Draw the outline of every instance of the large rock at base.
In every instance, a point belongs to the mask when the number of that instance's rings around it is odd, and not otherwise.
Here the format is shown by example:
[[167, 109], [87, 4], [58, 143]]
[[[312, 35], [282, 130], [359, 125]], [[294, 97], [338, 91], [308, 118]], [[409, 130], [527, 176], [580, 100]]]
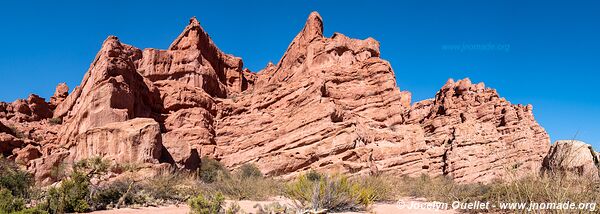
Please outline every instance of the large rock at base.
[[70, 149], [70, 156], [74, 161], [95, 157], [102, 157], [103, 159], [112, 161], [115, 163], [158, 163], [162, 152], [162, 143], [159, 124], [152, 119], [144, 118], [138, 118], [122, 122], [110, 123], [100, 127], [93, 128], [77, 136], [77, 144]]
[[600, 179], [599, 169], [600, 165], [598, 154], [593, 150], [592, 146], [583, 142], [574, 140], [559, 140], [552, 145], [543, 161], [543, 170], [552, 173], [571, 173], [595, 179]]

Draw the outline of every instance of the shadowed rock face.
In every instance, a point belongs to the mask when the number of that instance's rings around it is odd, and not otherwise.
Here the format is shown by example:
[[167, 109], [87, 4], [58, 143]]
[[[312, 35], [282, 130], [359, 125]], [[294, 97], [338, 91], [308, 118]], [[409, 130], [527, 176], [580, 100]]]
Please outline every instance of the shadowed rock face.
[[[143, 51], [122, 43], [113, 35], [106, 40], [80, 85], [69, 94], [67, 85], [59, 85], [48, 106], [35, 99], [10, 104], [0, 103], [0, 122], [13, 125], [27, 133], [19, 144], [3, 150], [21, 149], [12, 155], [35, 173], [38, 181], [51, 182], [49, 169], [64, 161], [71, 162], [97, 155], [118, 162], [141, 163], [150, 168], [166, 163], [189, 169], [197, 168], [203, 155], [219, 159], [228, 167], [235, 168], [246, 163], [255, 163], [266, 175], [288, 177], [310, 169], [355, 174], [447, 175], [461, 182], [485, 182], [495, 178], [538, 172], [549, 145], [549, 137], [533, 118], [531, 106], [513, 105], [482, 84], [472, 84], [469, 80], [449, 81], [432, 99], [411, 104], [410, 92], [399, 91], [390, 63], [380, 58], [379, 43], [371, 37], [363, 40], [349, 38], [337, 32], [329, 38], [323, 35], [323, 22], [318, 13], [312, 12], [304, 27], [292, 41], [280, 61], [254, 74], [243, 67], [242, 60], [219, 50], [194, 17], [167, 50], [147, 49]], [[51, 117], [62, 119], [62, 124], [47, 125]], [[2, 133], [6, 142], [16, 139], [12, 134]], [[37, 143], [36, 136], [45, 139]]]

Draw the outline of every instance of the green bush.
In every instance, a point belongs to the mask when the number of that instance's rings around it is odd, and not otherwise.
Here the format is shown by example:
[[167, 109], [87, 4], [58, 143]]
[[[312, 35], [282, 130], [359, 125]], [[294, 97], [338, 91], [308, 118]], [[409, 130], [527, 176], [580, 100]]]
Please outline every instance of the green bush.
[[0, 213], [11, 213], [19, 211], [24, 209], [25, 205], [23, 199], [13, 197], [10, 190], [6, 189], [0, 189]]
[[351, 211], [366, 210], [373, 202], [376, 198], [377, 193], [375, 189], [369, 186], [364, 185], [359, 182], [349, 180], [346, 176], [338, 175], [329, 176], [325, 175], [320, 175], [317, 180], [310, 180], [318, 178], [311, 173], [300, 175], [295, 181], [289, 183], [286, 189], [286, 193], [289, 198], [299, 203], [298, 206], [299, 209], [310, 209], [314, 211], [324, 210], [331, 211]]
[[110, 167], [110, 163], [107, 161], [102, 159], [102, 157], [92, 157], [92, 158], [80, 160], [73, 166], [74, 170], [75, 171], [79, 171], [85, 174], [89, 177], [99, 176], [106, 173]]
[[31, 175], [27, 172], [19, 169], [19, 167], [13, 162], [0, 157], [0, 188], [8, 189], [11, 193], [11, 195], [22, 198], [28, 198], [29, 194], [33, 181]]
[[218, 178], [223, 177], [228, 177], [229, 173], [227, 169], [218, 161], [208, 157], [203, 157], [201, 160], [200, 170], [199, 172], [199, 176], [202, 181], [206, 183], [210, 183], [215, 182]]
[[191, 213], [198, 214], [216, 214], [221, 213], [223, 208], [224, 202], [224, 198], [222, 194], [220, 193], [216, 193], [216, 194], [205, 197], [201, 194], [188, 200], [188, 204], [190, 207]]
[[312, 170], [310, 170], [306, 175], [307, 179], [311, 181], [317, 181], [321, 180], [324, 175], [316, 171]]
[[53, 187], [48, 190], [45, 203], [41, 207], [51, 213], [80, 212], [85, 212], [90, 210], [89, 202], [90, 188], [89, 190], [90, 182], [89, 177], [80, 172], [74, 171], [69, 178], [62, 181], [59, 187]]
[[118, 208], [128, 205], [137, 204], [142, 204], [146, 202], [145, 194], [141, 192], [143, 190], [142, 186], [133, 181], [127, 180], [117, 180], [119, 181], [114, 181], [103, 186], [96, 188], [92, 197], [92, 204], [94, 208], [99, 210], [108, 208], [109, 205], [114, 205]]
[[262, 173], [255, 164], [243, 164], [239, 169], [240, 176], [243, 178], [250, 178], [263, 177], [263, 175]]
[[37, 207], [32, 207], [34, 208], [28, 208], [15, 212], [11, 213], [14, 214], [48, 214], [48, 212], [41, 209]]

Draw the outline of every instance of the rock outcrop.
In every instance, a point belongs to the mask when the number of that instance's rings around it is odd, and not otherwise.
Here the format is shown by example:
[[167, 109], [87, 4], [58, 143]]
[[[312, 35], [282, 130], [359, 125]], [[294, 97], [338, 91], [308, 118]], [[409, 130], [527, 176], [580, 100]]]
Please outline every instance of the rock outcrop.
[[78, 136], [77, 143], [70, 151], [71, 157], [75, 160], [79, 160], [91, 157], [102, 157], [107, 160], [118, 163], [128, 163], [132, 164], [139, 163], [158, 163], [162, 153], [162, 141], [159, 124], [151, 118], [136, 118], [131, 120], [120, 122], [110, 123], [103, 126], [90, 129]]
[[583, 176], [597, 180], [600, 179], [599, 169], [600, 165], [598, 154], [593, 150], [592, 146], [583, 142], [574, 140], [559, 140], [552, 145], [543, 161], [544, 171], [554, 173], [573, 173], [577, 175]]
[[[411, 94], [398, 88], [390, 63], [380, 58], [379, 43], [371, 37], [363, 40], [349, 38], [338, 32], [327, 38], [323, 33], [324, 25], [319, 13], [313, 12], [277, 64], [270, 63], [257, 74], [243, 68], [242, 60], [219, 50], [194, 17], [167, 50], [149, 49], [142, 50], [122, 43], [114, 36], [108, 37], [81, 82], [71, 93], [65, 84], [59, 84], [49, 103], [36, 96], [10, 103], [0, 103], [0, 118], [9, 122], [24, 133], [22, 143], [3, 143], [2, 151], [35, 173], [36, 180], [45, 183], [54, 182], [49, 170], [62, 164], [97, 156], [119, 163], [140, 163], [148, 166], [170, 164], [180, 168], [197, 169], [203, 156], [215, 158], [231, 169], [253, 162], [268, 176], [289, 177], [308, 170], [316, 170], [355, 174], [446, 175], [460, 182], [484, 182], [513, 175], [538, 172], [549, 145], [549, 137], [533, 118], [532, 107], [512, 104], [482, 84], [472, 84], [468, 79], [448, 82], [433, 99], [411, 104]], [[2, 133], [5, 142], [16, 140], [13, 134]]]
[[59, 84], [58, 84], [53, 95], [50, 99], [50, 106], [54, 109], [67, 98], [69, 91], [69, 87], [65, 84], [67, 83], [61, 83]]
[[436, 95], [435, 99], [416, 103], [406, 114], [406, 124], [419, 124], [425, 132], [424, 140], [430, 149], [425, 152], [429, 163], [428, 170], [431, 175], [447, 175], [459, 181], [488, 181], [494, 178], [508, 178], [516, 174], [529, 174], [539, 172], [542, 160], [549, 148], [549, 136], [534, 119], [531, 106], [514, 105], [499, 96], [495, 90], [485, 87], [483, 83], [473, 84], [467, 78], [456, 82], [449, 80]]
[[103, 126], [110, 123], [126, 121], [138, 117], [154, 118], [159, 116], [161, 109], [159, 94], [156, 88], [136, 71], [135, 63], [141, 59], [141, 50], [121, 43], [117, 37], [109, 36], [104, 42], [94, 61], [85, 75], [81, 85], [58, 106], [56, 111], [63, 113], [53, 116], [63, 118], [63, 127], [59, 135], [62, 144], [69, 144], [68, 147], [77, 144], [78, 135], [84, 133], [90, 129]]

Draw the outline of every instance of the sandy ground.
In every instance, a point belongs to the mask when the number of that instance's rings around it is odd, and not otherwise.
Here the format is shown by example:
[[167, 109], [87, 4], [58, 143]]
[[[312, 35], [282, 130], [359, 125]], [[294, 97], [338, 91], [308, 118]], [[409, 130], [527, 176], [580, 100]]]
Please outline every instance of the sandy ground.
[[[412, 198], [402, 198], [400, 203], [377, 203], [373, 205], [372, 212], [379, 214], [447, 214], [454, 214], [459, 212], [452, 210], [426, 209], [427, 208], [420, 209], [416, 209], [409, 206], [419, 206], [427, 203], [425, 200]], [[180, 205], [173, 205], [161, 207], [126, 208], [91, 212], [95, 214], [115, 214], [119, 213], [128, 214], [144, 214], [149, 213], [172, 214], [185, 214], [189, 213], [189, 207], [184, 204]], [[257, 204], [261, 204], [264, 205], [276, 202], [283, 204], [291, 205], [288, 199], [277, 198], [267, 201], [249, 201], [245, 200], [237, 202], [244, 211], [248, 213], [256, 213], [257, 209], [253, 207]], [[357, 214], [357, 212], [345, 212], [342, 214]], [[233, 201], [226, 201], [227, 205]]]

